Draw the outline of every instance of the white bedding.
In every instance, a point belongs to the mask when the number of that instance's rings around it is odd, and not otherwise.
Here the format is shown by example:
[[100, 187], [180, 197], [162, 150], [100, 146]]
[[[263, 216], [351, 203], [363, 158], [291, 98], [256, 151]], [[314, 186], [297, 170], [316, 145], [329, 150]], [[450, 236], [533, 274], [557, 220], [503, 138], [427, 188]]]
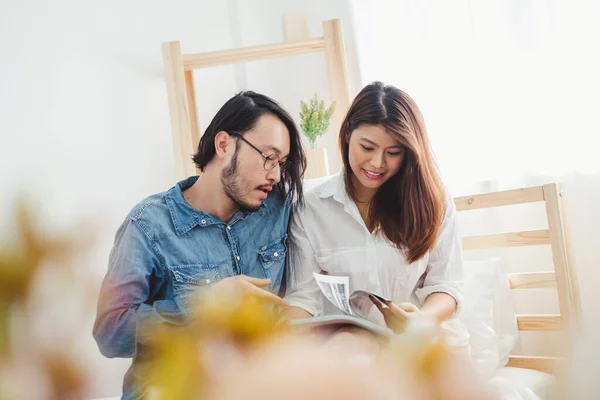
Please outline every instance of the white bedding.
[[497, 370], [490, 379], [491, 384], [499, 391], [502, 400], [539, 400], [548, 399], [555, 382], [555, 378], [551, 375], [538, 371], [526, 369], [510, 367], [504, 367]]
[[500, 393], [502, 400], [530, 400], [547, 399], [554, 383], [554, 376], [534, 370], [510, 367], [506, 367], [508, 356], [514, 348], [519, 338], [514, 306], [506, 272], [499, 257], [490, 259], [465, 261], [465, 296], [467, 300], [467, 304], [461, 317], [468, 329], [471, 337], [470, 341], [473, 358], [477, 366], [477, 370], [483, 374]]

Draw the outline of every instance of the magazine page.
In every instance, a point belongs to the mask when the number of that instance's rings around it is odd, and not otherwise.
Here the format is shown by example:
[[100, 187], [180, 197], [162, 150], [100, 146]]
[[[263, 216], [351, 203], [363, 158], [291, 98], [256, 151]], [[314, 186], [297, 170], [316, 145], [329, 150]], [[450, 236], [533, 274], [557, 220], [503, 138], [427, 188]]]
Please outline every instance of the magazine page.
[[369, 296], [370, 293], [365, 291], [360, 290], [354, 292], [350, 295], [349, 302], [351, 308], [354, 314], [368, 319], [369, 313], [374, 306], [374, 305]]
[[313, 274], [321, 290], [327, 299], [334, 305], [347, 314], [353, 315], [352, 311], [349, 304], [349, 278], [346, 276], [333, 276], [314, 273]]
[[371, 320], [370, 313], [375, 306], [371, 297], [385, 307], [387, 307], [386, 302], [389, 301], [385, 298], [375, 293], [362, 290], [355, 290], [350, 296], [349, 301], [350, 307], [354, 314], [362, 317]]
[[369, 292], [364, 290], [355, 290], [350, 296], [349, 301], [350, 307], [353, 312], [353, 314], [364, 318], [372, 322], [385, 326], [385, 322], [383, 316], [379, 310], [375, 305], [374, 302], [378, 302], [382, 307], [387, 308], [387, 303], [389, 300], [373, 292]]

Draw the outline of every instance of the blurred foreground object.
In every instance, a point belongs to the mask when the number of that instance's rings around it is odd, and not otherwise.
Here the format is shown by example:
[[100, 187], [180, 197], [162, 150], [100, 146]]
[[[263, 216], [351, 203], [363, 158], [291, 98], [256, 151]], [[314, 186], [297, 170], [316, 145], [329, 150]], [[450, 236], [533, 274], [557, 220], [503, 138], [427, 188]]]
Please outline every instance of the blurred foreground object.
[[[61, 399], [82, 398], [86, 384], [85, 369], [79, 365], [70, 338], [60, 334], [60, 323], [43, 325], [43, 321], [53, 318], [42, 315], [52, 307], [49, 303], [76, 302], [81, 299], [71, 297], [73, 292], [70, 288], [76, 287], [74, 269], [70, 263], [85, 242], [80, 235], [76, 237], [49, 238], [35, 224], [35, 214], [21, 201], [17, 206], [14, 228], [4, 233], [0, 246], [0, 399]], [[52, 338], [61, 338], [54, 343]]]
[[[154, 338], [152, 357], [147, 363], [143, 378], [152, 383], [148, 399], [200, 399], [204, 400], [257, 399], [413, 399], [419, 400], [474, 399], [483, 400], [499, 398], [475, 369], [468, 355], [455, 353], [444, 342], [441, 332], [435, 324], [417, 323], [372, 357], [366, 357], [348, 347], [330, 346], [323, 337], [297, 334], [285, 325], [278, 325], [272, 309], [259, 301], [245, 298], [216, 301], [205, 297], [189, 326], [175, 330], [160, 329], [150, 332]], [[76, 273], [74, 258], [86, 243], [79, 237], [48, 238], [35, 227], [33, 214], [22, 205], [17, 213], [15, 228], [0, 247], [0, 399], [83, 399], [89, 382], [85, 362], [75, 348], [76, 331], [58, 334], [65, 324], [54, 316], [73, 319], [67, 304], [86, 303], [86, 286], [82, 276]], [[60, 314], [46, 312], [48, 306], [60, 309]]]
[[309, 399], [313, 400], [339, 398], [348, 399], [444, 399], [479, 400], [496, 399], [493, 391], [479, 375], [466, 355], [454, 354], [439, 336], [440, 331], [436, 325], [421, 324], [410, 329], [373, 357], [350, 351], [349, 347], [329, 346], [326, 338], [315, 335], [298, 335], [285, 326], [276, 325], [276, 319], [263, 303], [246, 299], [234, 299], [226, 304], [206, 301], [187, 330], [162, 330], [156, 334], [155, 357], [148, 365], [144, 379], [151, 383], [150, 399], [154, 400], [171, 399], [206, 399], [211, 400], [248, 399]]

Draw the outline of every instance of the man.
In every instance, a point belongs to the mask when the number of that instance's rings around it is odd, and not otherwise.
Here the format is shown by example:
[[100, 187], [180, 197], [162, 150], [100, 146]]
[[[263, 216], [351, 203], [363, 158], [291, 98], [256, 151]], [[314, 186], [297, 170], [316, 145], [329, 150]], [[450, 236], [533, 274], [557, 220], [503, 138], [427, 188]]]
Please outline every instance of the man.
[[290, 115], [271, 99], [258, 93], [247, 91], [234, 96], [218, 112], [202, 137], [197, 152], [193, 159], [202, 174], [185, 179], [166, 192], [152, 195], [133, 208], [119, 229], [110, 255], [108, 271], [102, 286], [94, 329], [94, 337], [103, 355], [110, 357], [133, 357], [133, 362], [125, 377], [123, 399], [134, 399], [143, 395], [144, 388], [137, 385], [140, 364], [144, 361], [145, 335], [151, 335], [147, 328], [163, 324], [184, 325], [189, 321], [190, 309], [201, 294], [209, 294], [227, 299], [233, 294], [254, 296], [282, 307], [286, 303], [276, 295], [281, 289], [286, 253], [286, 233], [293, 198], [302, 201], [302, 179], [306, 163], [299, 133]]

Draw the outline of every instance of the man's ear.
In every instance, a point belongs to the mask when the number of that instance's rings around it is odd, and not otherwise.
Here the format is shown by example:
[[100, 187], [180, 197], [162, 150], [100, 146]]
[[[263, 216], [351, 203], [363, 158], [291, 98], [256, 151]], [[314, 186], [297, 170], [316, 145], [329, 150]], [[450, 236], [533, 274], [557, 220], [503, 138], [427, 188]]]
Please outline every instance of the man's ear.
[[223, 158], [228, 152], [231, 152], [231, 146], [235, 146], [235, 142], [231, 136], [225, 131], [219, 131], [215, 136], [214, 142], [216, 155], [217, 156]]

